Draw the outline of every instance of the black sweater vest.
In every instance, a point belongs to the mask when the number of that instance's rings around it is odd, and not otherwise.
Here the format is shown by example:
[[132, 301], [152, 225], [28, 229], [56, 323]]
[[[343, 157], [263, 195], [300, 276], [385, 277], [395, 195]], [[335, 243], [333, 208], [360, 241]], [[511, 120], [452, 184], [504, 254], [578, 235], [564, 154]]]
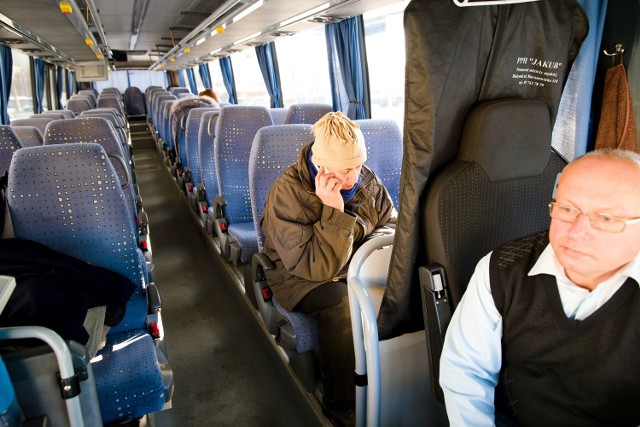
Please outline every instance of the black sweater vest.
[[563, 310], [555, 278], [546, 274], [528, 277], [527, 273], [533, 266], [548, 243], [547, 233], [543, 231], [504, 245], [493, 252], [490, 263], [490, 280], [493, 299], [503, 318], [502, 367], [495, 395], [496, 411], [504, 413], [521, 426], [640, 426], [640, 291], [637, 283], [631, 278], [597, 311], [580, 321], [567, 318]]

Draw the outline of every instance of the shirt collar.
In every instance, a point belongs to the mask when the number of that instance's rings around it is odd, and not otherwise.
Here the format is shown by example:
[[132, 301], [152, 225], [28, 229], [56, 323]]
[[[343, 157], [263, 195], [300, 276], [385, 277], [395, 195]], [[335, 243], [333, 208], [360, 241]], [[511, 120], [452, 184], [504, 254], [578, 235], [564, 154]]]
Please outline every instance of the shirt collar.
[[[564, 272], [563, 268], [560, 264], [550, 244], [549, 243], [527, 275], [529, 276], [534, 276], [540, 274], [548, 274], [557, 277], [562, 277], [569, 281]], [[624, 266], [617, 272], [613, 275], [621, 277], [625, 280], [630, 277], [636, 281], [640, 285], [640, 252], [626, 265]]]

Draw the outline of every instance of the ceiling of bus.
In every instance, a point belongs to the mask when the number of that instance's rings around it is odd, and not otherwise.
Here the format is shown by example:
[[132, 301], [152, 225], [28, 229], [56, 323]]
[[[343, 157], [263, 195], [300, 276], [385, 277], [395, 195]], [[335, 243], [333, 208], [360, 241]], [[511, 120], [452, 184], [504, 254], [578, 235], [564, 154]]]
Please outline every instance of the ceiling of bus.
[[[162, 63], [163, 69], [180, 69], [211, 58], [210, 54], [221, 55], [273, 40], [277, 37], [312, 28], [344, 17], [358, 15], [388, 4], [407, 0], [86, 0], [67, 0], [75, 7], [72, 15], [63, 15], [58, 5], [60, 0], [1, 0], [0, 5], [0, 43], [22, 50], [51, 62], [61, 60], [71, 64], [82, 61], [94, 61], [101, 53], [119, 68], [145, 68]], [[85, 38], [91, 38], [94, 43], [88, 47]], [[225, 28], [222, 33], [214, 30], [221, 26]], [[96, 23], [101, 25], [102, 31], [98, 31]], [[126, 56], [120, 55], [120, 51], [128, 52]], [[191, 52], [185, 53], [184, 48], [190, 48]], [[79, 19], [84, 23], [73, 22]]]

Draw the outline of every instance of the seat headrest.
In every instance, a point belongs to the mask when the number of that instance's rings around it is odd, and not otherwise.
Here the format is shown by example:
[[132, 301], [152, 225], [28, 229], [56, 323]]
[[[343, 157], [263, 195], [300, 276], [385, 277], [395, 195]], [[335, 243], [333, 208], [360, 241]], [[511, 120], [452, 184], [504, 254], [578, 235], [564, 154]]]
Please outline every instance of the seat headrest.
[[551, 125], [548, 107], [543, 101], [523, 99], [504, 99], [484, 102], [477, 105], [468, 114], [463, 131], [457, 158], [462, 160], [479, 164], [486, 173], [491, 181], [528, 177], [541, 174], [547, 165], [550, 157], [551, 147]]

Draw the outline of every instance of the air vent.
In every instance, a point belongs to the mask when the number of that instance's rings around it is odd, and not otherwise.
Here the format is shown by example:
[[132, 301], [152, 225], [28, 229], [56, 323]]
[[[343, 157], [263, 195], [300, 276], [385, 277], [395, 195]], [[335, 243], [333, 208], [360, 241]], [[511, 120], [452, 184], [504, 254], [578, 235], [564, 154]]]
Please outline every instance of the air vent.
[[277, 37], [285, 37], [292, 36], [296, 33], [293, 32], [281, 31], [277, 31], [272, 33], [272, 36]]

